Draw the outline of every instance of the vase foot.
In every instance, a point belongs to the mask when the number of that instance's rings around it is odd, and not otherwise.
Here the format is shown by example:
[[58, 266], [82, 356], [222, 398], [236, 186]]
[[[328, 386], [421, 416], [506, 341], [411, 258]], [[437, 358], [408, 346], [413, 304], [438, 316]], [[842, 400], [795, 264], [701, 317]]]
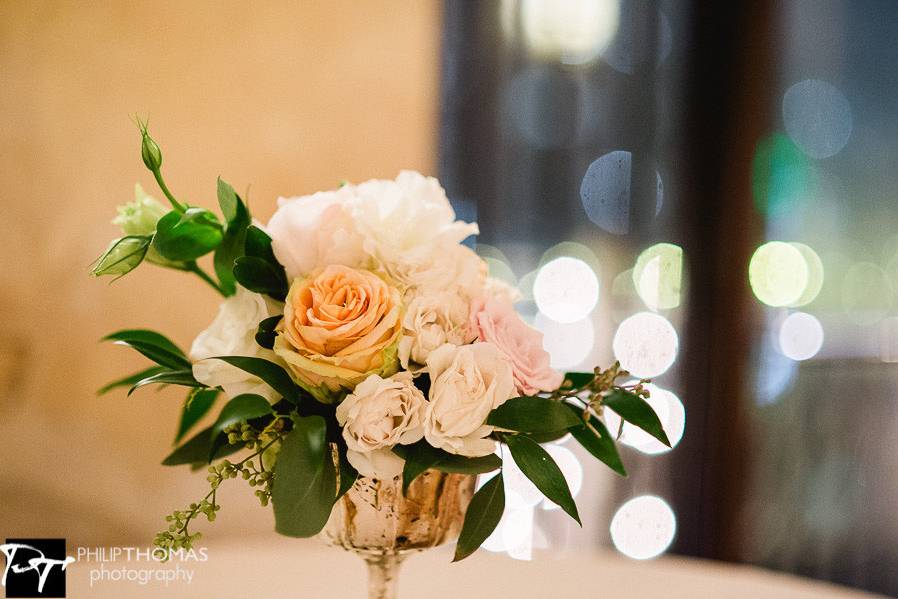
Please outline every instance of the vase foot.
[[364, 555], [368, 570], [368, 599], [396, 599], [397, 593], [399, 568], [404, 557], [395, 554]]

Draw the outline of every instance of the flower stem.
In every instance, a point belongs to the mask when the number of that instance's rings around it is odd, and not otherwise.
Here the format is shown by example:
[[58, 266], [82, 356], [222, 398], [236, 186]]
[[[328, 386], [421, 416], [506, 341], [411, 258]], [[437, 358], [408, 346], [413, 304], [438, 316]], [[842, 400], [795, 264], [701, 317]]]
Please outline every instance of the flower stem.
[[194, 273], [216, 290], [223, 296], [227, 296], [221, 287], [195, 262], [190, 262], [188, 265], [187, 270]]
[[173, 195], [168, 188], [159, 169], [156, 169], [152, 171], [157, 183], [165, 196], [170, 202], [175, 210], [182, 213], [186, 210], [185, 206], [179, 202]]

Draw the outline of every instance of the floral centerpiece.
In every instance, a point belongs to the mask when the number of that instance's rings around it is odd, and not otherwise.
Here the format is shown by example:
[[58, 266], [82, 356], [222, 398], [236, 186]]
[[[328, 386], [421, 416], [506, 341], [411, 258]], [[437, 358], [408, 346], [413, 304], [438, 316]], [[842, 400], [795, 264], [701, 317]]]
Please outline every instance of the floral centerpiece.
[[[372, 596], [389, 596], [397, 560], [406, 552], [457, 539], [455, 561], [471, 555], [497, 526], [504, 509], [503, 459], [511, 459], [544, 495], [579, 523], [578, 511], [561, 470], [541, 444], [569, 434], [597, 459], [625, 476], [613, 435], [602, 422], [606, 408], [668, 444], [659, 420], [646, 401], [645, 381], [619, 386], [617, 380], [628, 375], [616, 365], [607, 370], [562, 374], [552, 369], [539, 332], [527, 325], [514, 310], [517, 290], [489, 276], [484, 261], [461, 242], [478, 232], [477, 225], [458, 221], [438, 181], [407, 170], [393, 180], [374, 180], [302, 197], [280, 199], [274, 215], [265, 226], [253, 220], [247, 206], [230, 185], [219, 179], [216, 187], [221, 214], [177, 200], [163, 180], [161, 150], [140, 122], [142, 158], [171, 207], [165, 206], [137, 186], [135, 201], [122, 207], [114, 221], [123, 231], [94, 265], [93, 274], [123, 277], [144, 262], [197, 275], [224, 298], [216, 317], [185, 352], [160, 333], [144, 329], [121, 330], [105, 338], [140, 352], [154, 364], [101, 389], [128, 387], [128, 393], [155, 384], [187, 387], [174, 450], [162, 463], [206, 469], [209, 488], [203, 497], [166, 517], [167, 525], [154, 541], [162, 551], [189, 549], [201, 535], [192, 526], [200, 515], [212, 522], [220, 510], [216, 491], [226, 480], [240, 477], [250, 483], [263, 506], [273, 505], [277, 533], [298, 537], [320, 535], [327, 541], [362, 553], [372, 565]], [[213, 424], [189, 436], [203, 417], [223, 402]], [[196, 262], [212, 253], [213, 275]], [[476, 474], [490, 478], [474, 493]]]

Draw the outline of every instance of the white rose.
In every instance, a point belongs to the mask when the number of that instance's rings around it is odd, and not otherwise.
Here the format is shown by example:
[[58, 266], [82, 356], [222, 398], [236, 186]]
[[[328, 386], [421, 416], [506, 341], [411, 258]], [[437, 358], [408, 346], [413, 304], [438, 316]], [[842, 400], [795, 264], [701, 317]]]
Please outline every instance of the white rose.
[[317, 268], [333, 264], [354, 267], [363, 267], [369, 260], [362, 247], [363, 238], [356, 229], [354, 221], [346, 208], [354, 193], [354, 188], [348, 184], [334, 191], [320, 192], [309, 196], [290, 198], [279, 198], [278, 203], [279, 207], [268, 223], [266, 230], [272, 239], [272, 248], [276, 258], [285, 268], [287, 275], [291, 280], [306, 275]]
[[402, 270], [412, 265], [428, 266], [440, 259], [439, 252], [478, 232], [477, 225], [455, 220], [455, 214], [444, 191], [436, 179], [411, 171], [402, 171], [395, 181], [373, 180], [360, 184], [354, 188], [354, 197], [350, 204], [357, 230], [363, 235], [363, 248], [379, 262], [390, 275], [402, 281]]
[[389, 269], [391, 276], [409, 290], [406, 295], [429, 295], [445, 290], [462, 296], [468, 299], [482, 295], [486, 279], [487, 267], [484, 261], [468, 247], [457, 244], [446, 244], [440, 247], [432, 248], [431, 252], [426, 254], [422, 252], [418, 261], [413, 261], [409, 258], [395, 264]]
[[445, 345], [430, 353], [427, 364], [431, 379], [430, 395], [425, 414], [424, 433], [427, 443], [451, 453], [472, 457], [484, 456], [494, 452], [495, 442], [487, 438], [493, 431], [493, 427], [485, 424], [487, 417], [491, 411], [515, 395], [514, 381], [510, 361], [493, 345], [486, 342], [461, 346]]
[[352, 465], [364, 476], [380, 478], [391, 478], [401, 472], [403, 461], [389, 450], [397, 444], [412, 444], [423, 438], [423, 420], [426, 401], [422, 393], [414, 385], [411, 373], [401, 372], [386, 379], [373, 374], [359, 384], [337, 407], [336, 416], [348, 448], [347, 457]]
[[192, 345], [190, 355], [194, 361], [193, 372], [195, 379], [211, 387], [221, 387], [227, 396], [232, 397], [245, 393], [258, 393], [272, 402], [281, 396], [260, 379], [236, 367], [219, 360], [207, 360], [216, 356], [239, 356], [260, 357], [279, 364], [284, 364], [272, 351], [260, 347], [254, 339], [260, 320], [282, 313], [284, 307], [280, 303], [258, 294], [249, 291], [238, 285], [235, 295], [227, 298], [221, 303], [217, 316], [208, 328], [197, 336]]
[[402, 321], [403, 331], [399, 346], [399, 357], [402, 367], [408, 370], [416, 370], [423, 366], [431, 352], [444, 344], [461, 345], [474, 341], [475, 336], [469, 324], [469, 303], [456, 293], [441, 292], [436, 294], [415, 296], [407, 307]]

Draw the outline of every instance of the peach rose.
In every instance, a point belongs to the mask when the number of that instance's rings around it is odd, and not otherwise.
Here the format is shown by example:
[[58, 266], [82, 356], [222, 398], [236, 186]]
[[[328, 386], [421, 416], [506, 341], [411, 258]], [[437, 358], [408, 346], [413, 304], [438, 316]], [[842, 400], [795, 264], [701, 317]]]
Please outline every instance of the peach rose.
[[549, 355], [543, 347], [543, 334], [527, 325], [519, 316], [510, 302], [501, 298], [478, 298], [471, 305], [471, 325], [480, 341], [492, 343], [510, 360], [513, 370], [515, 386], [519, 393], [526, 395], [532, 395], [541, 391], [554, 391], [562, 384], [563, 375], [551, 368]]
[[398, 371], [397, 345], [401, 333], [400, 292], [373, 273], [344, 266], [332, 265], [312, 272], [308, 278], [294, 280], [286, 299], [284, 317], [278, 326], [274, 350], [288, 365], [297, 383], [326, 404], [341, 399], [341, 390], [352, 389], [371, 374], [387, 377]]

